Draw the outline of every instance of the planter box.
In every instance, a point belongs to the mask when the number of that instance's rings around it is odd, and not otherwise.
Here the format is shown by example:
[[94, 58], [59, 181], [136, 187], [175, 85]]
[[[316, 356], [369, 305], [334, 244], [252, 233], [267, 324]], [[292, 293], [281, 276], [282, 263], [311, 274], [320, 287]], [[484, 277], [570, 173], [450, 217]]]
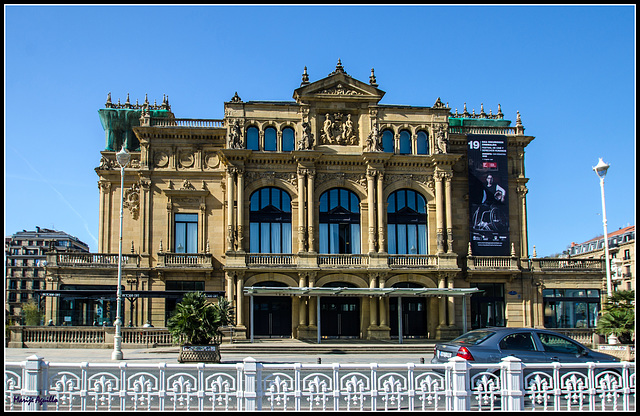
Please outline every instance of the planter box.
[[220, 361], [220, 354], [219, 345], [183, 345], [181, 347], [178, 362], [182, 363], [186, 362], [219, 363]]

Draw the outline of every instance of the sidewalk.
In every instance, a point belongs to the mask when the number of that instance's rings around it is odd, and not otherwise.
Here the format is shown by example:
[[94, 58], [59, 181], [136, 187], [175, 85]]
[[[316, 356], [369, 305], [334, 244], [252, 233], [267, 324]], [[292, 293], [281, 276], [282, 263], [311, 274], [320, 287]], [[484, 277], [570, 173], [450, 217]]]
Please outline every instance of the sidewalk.
[[[406, 340], [401, 344], [391, 341], [341, 340], [327, 340], [320, 344], [288, 339], [284, 340], [272, 340], [238, 341], [221, 344], [221, 363], [241, 362], [245, 357], [251, 357], [261, 362], [276, 363], [294, 362], [307, 363], [317, 363], [319, 358], [324, 363], [404, 363], [409, 362], [420, 363], [422, 359], [428, 364], [433, 356], [433, 341], [423, 340]], [[120, 361], [111, 360], [112, 349], [56, 348], [5, 348], [5, 362], [24, 361], [27, 357], [35, 354], [50, 362], [61, 363], [74, 363], [87, 362], [104, 363], [109, 362], [116, 363]], [[138, 349], [122, 349], [124, 363], [177, 363], [179, 346]]]

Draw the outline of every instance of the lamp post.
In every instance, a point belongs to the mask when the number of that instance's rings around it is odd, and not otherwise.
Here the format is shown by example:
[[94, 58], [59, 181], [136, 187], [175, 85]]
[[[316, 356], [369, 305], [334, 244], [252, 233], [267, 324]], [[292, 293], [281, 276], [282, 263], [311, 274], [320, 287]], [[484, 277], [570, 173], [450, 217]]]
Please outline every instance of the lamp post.
[[[605, 264], [607, 283], [607, 293], [608, 299], [611, 299], [612, 293], [612, 285], [610, 264], [609, 255], [609, 249], [607, 227], [606, 208], [605, 203], [604, 182], [604, 178], [610, 165], [606, 164], [600, 157], [599, 162], [593, 169], [600, 179], [603, 217], [604, 238], [605, 252]], [[617, 344], [617, 338], [611, 333], [608, 338], [608, 344]]]
[[121, 347], [121, 328], [122, 324], [121, 315], [121, 308], [122, 290], [121, 286], [122, 274], [122, 244], [123, 222], [123, 207], [124, 185], [124, 178], [125, 168], [128, 164], [130, 159], [130, 154], [125, 148], [124, 143], [121, 150], [121, 151], [116, 154], [116, 160], [120, 166], [121, 180], [120, 218], [119, 229], [119, 242], [118, 265], [117, 292], [117, 301], [115, 326], [114, 349], [112, 353], [112, 360], [123, 360], [123, 355]]

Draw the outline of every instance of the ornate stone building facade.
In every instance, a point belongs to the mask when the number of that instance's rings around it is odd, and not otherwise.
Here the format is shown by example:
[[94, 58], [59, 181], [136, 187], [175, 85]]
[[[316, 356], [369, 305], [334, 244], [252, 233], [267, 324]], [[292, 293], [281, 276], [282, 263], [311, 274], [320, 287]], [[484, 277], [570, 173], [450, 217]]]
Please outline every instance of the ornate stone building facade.
[[[124, 323], [163, 325], [183, 292], [200, 289], [211, 296], [227, 296], [236, 308], [236, 333], [242, 336], [313, 338], [317, 336], [386, 339], [400, 336], [446, 338], [459, 334], [466, 325], [543, 326], [542, 290], [550, 282], [593, 285], [600, 289], [603, 266], [597, 261], [569, 269], [528, 257], [525, 149], [534, 137], [525, 135], [519, 113], [514, 127], [501, 113], [469, 112], [458, 113], [437, 98], [432, 106], [385, 105], [373, 69], [367, 84], [348, 75], [339, 61], [333, 73], [312, 83], [306, 69], [291, 102], [243, 101], [237, 93], [224, 106], [224, 120], [176, 119], [165, 96], [162, 105], [112, 103], [110, 95], [105, 109], [99, 110], [108, 141], [97, 172], [100, 201], [100, 254], [118, 252], [120, 173], [114, 154], [123, 143], [133, 156], [125, 172], [123, 240], [127, 248], [124, 270]], [[112, 253], [103, 258], [72, 262], [51, 256], [48, 265], [48, 318], [60, 320], [59, 296], [65, 296], [62, 286], [107, 284], [116, 287]], [[470, 182], [471, 148], [502, 145], [500, 168], [490, 158], [476, 165], [483, 171], [492, 206], [483, 198], [484, 212], [472, 204], [478, 189]], [[453, 296], [471, 288], [482, 290], [470, 298]], [[251, 296], [267, 287], [271, 296]], [[317, 288], [327, 289], [321, 297], [312, 295]], [[87, 324], [94, 319], [88, 315], [76, 324]], [[498, 186], [491, 182], [503, 174]]]

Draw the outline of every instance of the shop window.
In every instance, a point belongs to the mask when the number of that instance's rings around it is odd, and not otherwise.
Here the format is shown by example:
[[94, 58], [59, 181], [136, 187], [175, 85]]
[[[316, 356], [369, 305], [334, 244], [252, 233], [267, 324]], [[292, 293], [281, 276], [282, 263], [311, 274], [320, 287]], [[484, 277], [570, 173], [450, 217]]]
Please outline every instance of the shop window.
[[544, 314], [545, 328], [594, 328], [600, 309], [600, 291], [596, 289], [543, 289]]

